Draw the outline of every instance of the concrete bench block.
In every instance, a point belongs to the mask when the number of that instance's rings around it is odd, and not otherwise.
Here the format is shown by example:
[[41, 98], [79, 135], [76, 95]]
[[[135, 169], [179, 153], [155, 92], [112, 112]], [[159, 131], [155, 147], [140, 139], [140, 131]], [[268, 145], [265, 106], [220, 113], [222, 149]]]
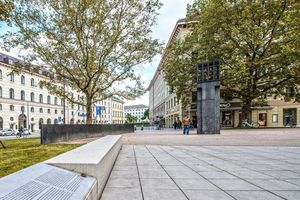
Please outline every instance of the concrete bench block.
[[97, 180], [93, 177], [83, 177], [78, 173], [72, 172], [56, 167], [41, 163], [24, 169], [0, 179], [0, 200], [14, 200], [18, 199], [27, 200], [39, 200], [37, 199], [52, 200], [66, 199], [73, 200], [91, 200], [95, 195], [97, 187]]
[[108, 179], [114, 163], [116, 159], [120, 149], [122, 145], [121, 139], [121, 135], [109, 135], [70, 151], [48, 160], [44, 162], [44, 163], [59, 167], [65, 169], [77, 172], [83, 175], [91, 176], [97, 178], [97, 199], [99, 199], [103, 191], [105, 185]]

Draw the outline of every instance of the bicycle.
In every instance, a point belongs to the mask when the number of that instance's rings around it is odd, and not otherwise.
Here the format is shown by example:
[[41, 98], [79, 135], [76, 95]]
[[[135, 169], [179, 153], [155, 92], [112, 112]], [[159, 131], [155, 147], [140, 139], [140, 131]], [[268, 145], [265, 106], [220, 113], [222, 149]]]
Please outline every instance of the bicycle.
[[255, 122], [253, 122], [249, 123], [248, 120], [243, 120], [242, 122], [242, 126], [245, 127], [258, 128], [259, 127], [259, 123]]

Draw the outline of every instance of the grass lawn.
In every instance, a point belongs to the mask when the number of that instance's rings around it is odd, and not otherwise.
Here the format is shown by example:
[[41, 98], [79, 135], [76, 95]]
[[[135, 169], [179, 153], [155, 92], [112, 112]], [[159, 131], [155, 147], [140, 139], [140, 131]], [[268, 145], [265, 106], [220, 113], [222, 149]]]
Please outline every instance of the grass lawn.
[[4, 150], [0, 145], [0, 177], [2, 177], [22, 169], [37, 163], [41, 162], [57, 155], [75, 148], [81, 145], [79, 144], [63, 144], [41, 145], [40, 142], [40, 138], [30, 138], [26, 139], [6, 140], [2, 141], [6, 147]]

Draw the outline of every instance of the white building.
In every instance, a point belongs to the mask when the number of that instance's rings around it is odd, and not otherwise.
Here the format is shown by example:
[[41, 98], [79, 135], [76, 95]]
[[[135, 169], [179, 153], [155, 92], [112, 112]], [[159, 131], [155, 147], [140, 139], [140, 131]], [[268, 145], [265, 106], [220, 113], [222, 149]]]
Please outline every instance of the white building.
[[[65, 108], [64, 105], [63, 100], [49, 93], [46, 88], [41, 88], [39, 84], [40, 81], [51, 81], [47, 76], [42, 75], [46, 73], [42, 71], [37, 72], [28, 67], [23, 69], [18, 73], [14, 72], [13, 65], [23, 62], [20, 60], [0, 53], [0, 129], [11, 128], [16, 130], [21, 127], [28, 128], [32, 131], [38, 130], [41, 126], [41, 124], [52, 124], [63, 123], [64, 116], [67, 124], [72, 124], [85, 123], [86, 119], [86, 112], [84, 106], [76, 105], [66, 102]], [[99, 103], [99, 105], [106, 105], [106, 108], [100, 117], [103, 117], [102, 123], [113, 123], [113, 118], [111, 105], [113, 100], [111, 98]], [[66, 91], [71, 91], [75, 97], [80, 98], [81, 94], [73, 90], [66, 85]], [[96, 111], [95, 109], [94, 122], [96, 122]], [[123, 107], [120, 107], [121, 111], [123, 114]], [[120, 123], [124, 121], [121, 119]], [[98, 122], [100, 124], [100, 118]]]
[[142, 119], [144, 116], [145, 111], [148, 109], [148, 106], [140, 104], [138, 105], [132, 105], [124, 106], [124, 114], [126, 118], [127, 114], [131, 114], [133, 116], [137, 118], [137, 122], [142, 122]]
[[[150, 122], [163, 124], [167, 127], [172, 127], [173, 123], [178, 119], [182, 119], [183, 112], [180, 103], [176, 98], [176, 94], [170, 92], [169, 88], [165, 79], [164, 78], [164, 72], [163, 70], [166, 57], [166, 49], [162, 56], [161, 60], [157, 69], [152, 79], [148, 88], [149, 94], [149, 116]], [[184, 38], [190, 31], [190, 26], [186, 23], [184, 19], [182, 19], [177, 22], [170, 38], [167, 45], [168, 47], [174, 40], [178, 40]]]

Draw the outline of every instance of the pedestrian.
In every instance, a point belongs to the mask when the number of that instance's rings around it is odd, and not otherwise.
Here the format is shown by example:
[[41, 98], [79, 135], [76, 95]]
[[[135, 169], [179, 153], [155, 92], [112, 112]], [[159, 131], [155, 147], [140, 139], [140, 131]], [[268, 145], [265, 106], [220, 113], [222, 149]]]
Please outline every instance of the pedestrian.
[[189, 134], [190, 124], [190, 120], [188, 116], [186, 114], [183, 120], [183, 126], [184, 124], [183, 130], [183, 134], [187, 134], [188, 135]]
[[178, 126], [178, 124], [176, 120], [174, 123], [174, 129], [176, 130]]

